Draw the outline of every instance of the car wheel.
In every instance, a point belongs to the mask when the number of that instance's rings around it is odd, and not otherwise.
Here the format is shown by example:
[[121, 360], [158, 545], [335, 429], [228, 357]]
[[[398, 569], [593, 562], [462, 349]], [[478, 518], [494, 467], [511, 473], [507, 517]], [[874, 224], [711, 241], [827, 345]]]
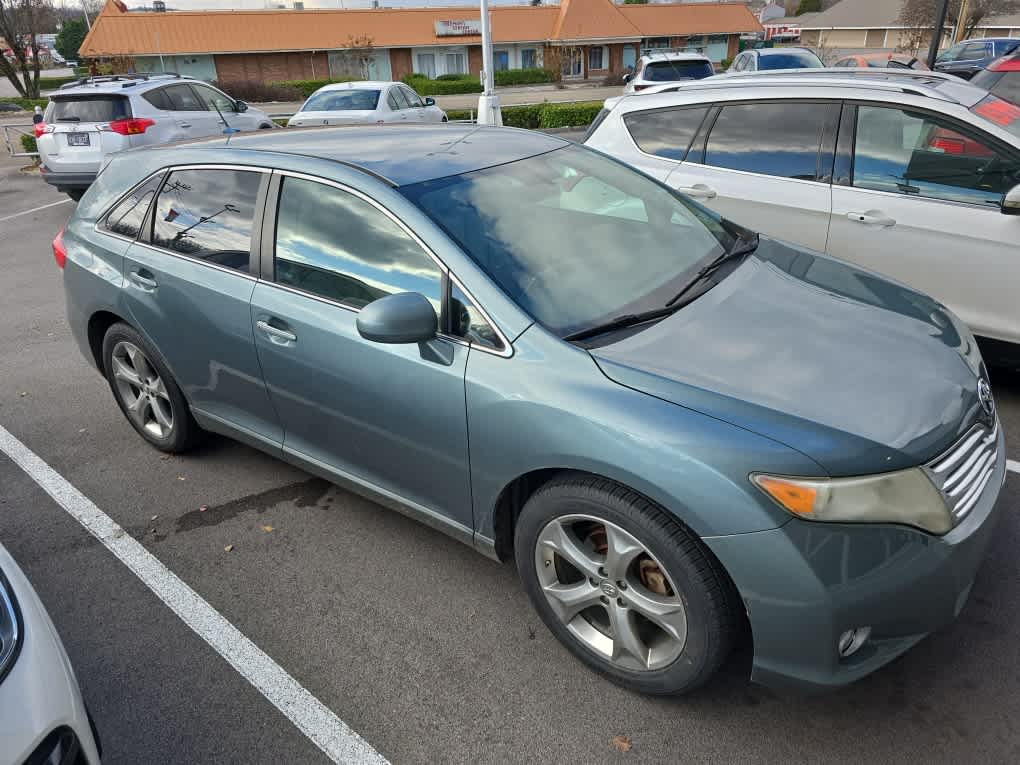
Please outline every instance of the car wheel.
[[179, 387], [157, 351], [134, 328], [122, 323], [112, 325], [104, 337], [103, 348], [104, 369], [114, 397], [128, 421], [143, 438], [159, 450], [171, 453], [184, 452], [198, 443], [203, 433], [195, 421]]
[[710, 678], [727, 658], [739, 628], [738, 598], [731, 581], [700, 540], [674, 518], [638, 494], [606, 479], [576, 473], [551, 482], [535, 492], [522, 510], [515, 533], [516, 564], [531, 601], [548, 628], [578, 659], [630, 690], [657, 695], [672, 695], [692, 691]]
[[66, 190], [67, 195], [74, 201], [76, 202], [80, 201], [84, 194], [87, 189], [79, 188], [75, 188]]

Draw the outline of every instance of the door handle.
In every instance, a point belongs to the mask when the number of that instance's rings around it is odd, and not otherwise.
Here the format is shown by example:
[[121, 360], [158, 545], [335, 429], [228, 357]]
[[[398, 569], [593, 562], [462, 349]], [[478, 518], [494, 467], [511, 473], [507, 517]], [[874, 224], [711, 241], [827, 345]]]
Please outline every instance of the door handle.
[[151, 292], [157, 288], [158, 284], [155, 279], [148, 277], [137, 271], [134, 271], [129, 273], [129, 279], [135, 286], [144, 291]]
[[272, 342], [285, 345], [296, 342], [297, 338], [295, 334], [289, 331], [274, 326], [263, 320], [258, 320], [256, 323], [257, 328], [264, 332], [269, 337]]
[[184, 122], [180, 122], [179, 125], [182, 128], [191, 128], [193, 124]]
[[896, 220], [878, 213], [866, 212], [868, 213], [849, 212], [845, 215], [849, 220], [860, 223], [871, 225], [876, 225], [884, 227], [895, 226]]
[[704, 184], [696, 184], [692, 186], [677, 186], [673, 188], [678, 191], [692, 198], [707, 199], [713, 199], [718, 196], [717, 192], [713, 189]]

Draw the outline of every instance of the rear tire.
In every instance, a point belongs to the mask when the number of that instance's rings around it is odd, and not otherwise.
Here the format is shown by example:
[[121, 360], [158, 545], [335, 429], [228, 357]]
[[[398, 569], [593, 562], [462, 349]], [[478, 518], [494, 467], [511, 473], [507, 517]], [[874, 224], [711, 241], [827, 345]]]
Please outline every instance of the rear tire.
[[197, 424], [181, 391], [158, 351], [135, 329], [124, 323], [116, 323], [109, 328], [104, 336], [102, 354], [104, 372], [118, 406], [134, 429], [152, 446], [167, 453], [180, 453], [191, 449], [202, 440], [204, 433]]
[[627, 689], [654, 695], [678, 695], [692, 691], [706, 682], [724, 663], [739, 632], [739, 599], [730, 579], [699, 538], [670, 515], [636, 493], [609, 480], [583, 474], [568, 474], [543, 486], [526, 502], [515, 531], [515, 558], [521, 578], [534, 607], [553, 634], [581, 661]]

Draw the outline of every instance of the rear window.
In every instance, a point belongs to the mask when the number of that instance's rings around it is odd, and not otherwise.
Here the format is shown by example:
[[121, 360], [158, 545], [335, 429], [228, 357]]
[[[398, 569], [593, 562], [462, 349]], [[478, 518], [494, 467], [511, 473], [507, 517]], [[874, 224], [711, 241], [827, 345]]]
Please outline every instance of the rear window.
[[758, 64], [760, 70], [771, 70], [805, 68], [821, 68], [822, 64], [819, 58], [813, 53], [806, 51], [791, 51], [760, 56]]
[[88, 95], [84, 96], [57, 97], [52, 99], [46, 111], [46, 121], [51, 122], [67, 122], [100, 123], [109, 122], [130, 117], [131, 113], [128, 98], [121, 96]]
[[[371, 111], [376, 109], [381, 91], [363, 89], [351, 90], [327, 91], [314, 94], [302, 106], [301, 111]], [[399, 94], [399, 89], [393, 89], [392, 93]]]
[[653, 82], [668, 82], [686, 79], [700, 79], [711, 76], [714, 72], [711, 64], [706, 61], [676, 61], [669, 60], [651, 62], [646, 65], [641, 79]]

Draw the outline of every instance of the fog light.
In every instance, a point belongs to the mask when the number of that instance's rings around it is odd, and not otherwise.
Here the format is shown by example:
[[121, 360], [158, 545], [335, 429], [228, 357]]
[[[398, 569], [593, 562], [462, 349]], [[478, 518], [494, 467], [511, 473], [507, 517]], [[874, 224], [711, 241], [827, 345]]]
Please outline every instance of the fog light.
[[840, 657], [845, 658], [850, 656], [860, 649], [870, 635], [871, 631], [870, 626], [847, 630], [839, 638], [837, 647]]

